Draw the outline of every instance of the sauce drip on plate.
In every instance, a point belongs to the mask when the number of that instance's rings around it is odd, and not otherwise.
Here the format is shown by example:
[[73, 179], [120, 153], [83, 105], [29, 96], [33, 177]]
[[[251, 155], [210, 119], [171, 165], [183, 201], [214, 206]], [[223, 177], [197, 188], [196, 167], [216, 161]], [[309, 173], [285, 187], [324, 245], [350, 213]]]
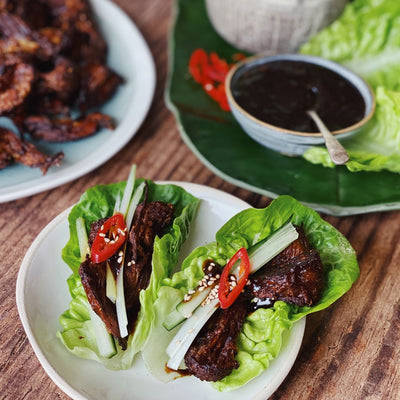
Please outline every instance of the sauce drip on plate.
[[237, 103], [247, 112], [260, 120], [275, 126], [294, 131], [317, 133], [318, 129], [307, 114], [307, 110], [315, 110], [330, 130], [334, 131], [342, 129], [357, 123], [364, 117], [366, 105], [358, 89], [350, 82], [337, 73], [319, 65], [303, 62], [286, 60], [284, 61], [275, 61], [249, 68], [241, 73], [232, 83], [232, 94]]

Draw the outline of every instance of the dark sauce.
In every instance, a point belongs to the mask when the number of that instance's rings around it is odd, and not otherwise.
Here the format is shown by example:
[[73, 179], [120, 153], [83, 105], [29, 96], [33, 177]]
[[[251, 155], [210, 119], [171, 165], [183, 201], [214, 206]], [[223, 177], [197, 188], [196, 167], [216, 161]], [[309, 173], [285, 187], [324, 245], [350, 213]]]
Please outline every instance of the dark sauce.
[[351, 126], [364, 118], [366, 106], [364, 99], [356, 87], [337, 73], [321, 66], [305, 62], [284, 60], [286, 61], [275, 61], [262, 65], [255, 66], [239, 72], [231, 84], [233, 97], [242, 108], [255, 117], [269, 124], [289, 130], [314, 133], [319, 131], [308, 115], [307, 110], [314, 109], [332, 132]]
[[219, 277], [221, 273], [223, 268], [217, 263], [213, 260], [212, 259], [208, 259], [203, 262], [203, 263], [202, 267], [204, 274], [209, 276], [210, 278], [213, 277]]

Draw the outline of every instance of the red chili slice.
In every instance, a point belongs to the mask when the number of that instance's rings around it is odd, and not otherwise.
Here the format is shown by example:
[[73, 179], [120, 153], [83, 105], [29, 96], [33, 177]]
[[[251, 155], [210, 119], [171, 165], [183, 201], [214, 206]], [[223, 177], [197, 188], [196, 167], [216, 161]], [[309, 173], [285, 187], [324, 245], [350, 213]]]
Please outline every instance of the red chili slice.
[[117, 213], [105, 221], [105, 222], [99, 230], [93, 242], [91, 250], [91, 258], [93, 262], [98, 263], [106, 260], [116, 253], [118, 249], [122, 246], [126, 239], [126, 227], [124, 217], [121, 213]]
[[[223, 270], [220, 278], [218, 295], [220, 303], [220, 307], [224, 309], [232, 305], [236, 299], [242, 291], [247, 281], [250, 271], [250, 262], [247, 251], [244, 247], [241, 247], [229, 261]], [[236, 286], [231, 287], [231, 283], [229, 280], [230, 273], [232, 268], [239, 259], [241, 260], [237, 281]]]
[[231, 66], [226, 61], [222, 59], [214, 52], [207, 54], [204, 49], [195, 49], [192, 54], [189, 61], [189, 71], [196, 82], [202, 85], [207, 94], [214, 100], [219, 103], [221, 109], [228, 112], [230, 109], [225, 90], [224, 82]]

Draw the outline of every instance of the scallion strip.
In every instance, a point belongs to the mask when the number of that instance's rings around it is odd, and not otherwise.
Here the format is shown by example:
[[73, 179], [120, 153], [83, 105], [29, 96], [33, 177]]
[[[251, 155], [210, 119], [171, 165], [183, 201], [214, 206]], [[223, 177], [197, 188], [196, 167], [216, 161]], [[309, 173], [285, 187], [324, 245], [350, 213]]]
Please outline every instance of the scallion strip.
[[119, 212], [123, 214], [125, 218], [126, 216], [131, 198], [134, 190], [135, 180], [136, 169], [136, 165], [132, 165], [126, 184], [124, 192], [119, 209]]

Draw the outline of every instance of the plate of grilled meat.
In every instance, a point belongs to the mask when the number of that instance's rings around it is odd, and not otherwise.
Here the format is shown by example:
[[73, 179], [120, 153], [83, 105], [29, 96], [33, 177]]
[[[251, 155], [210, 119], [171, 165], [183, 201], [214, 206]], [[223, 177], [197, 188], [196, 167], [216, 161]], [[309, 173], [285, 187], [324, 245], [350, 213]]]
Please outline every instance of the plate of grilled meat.
[[48, 190], [84, 175], [99, 166], [113, 156], [135, 135], [146, 115], [154, 95], [155, 83], [155, 67], [151, 53], [143, 37], [133, 22], [119, 7], [109, 0], [75, 0], [70, 2], [61, 1], [25, 2], [5, 2], [0, 7], [0, 202], [10, 201]]

